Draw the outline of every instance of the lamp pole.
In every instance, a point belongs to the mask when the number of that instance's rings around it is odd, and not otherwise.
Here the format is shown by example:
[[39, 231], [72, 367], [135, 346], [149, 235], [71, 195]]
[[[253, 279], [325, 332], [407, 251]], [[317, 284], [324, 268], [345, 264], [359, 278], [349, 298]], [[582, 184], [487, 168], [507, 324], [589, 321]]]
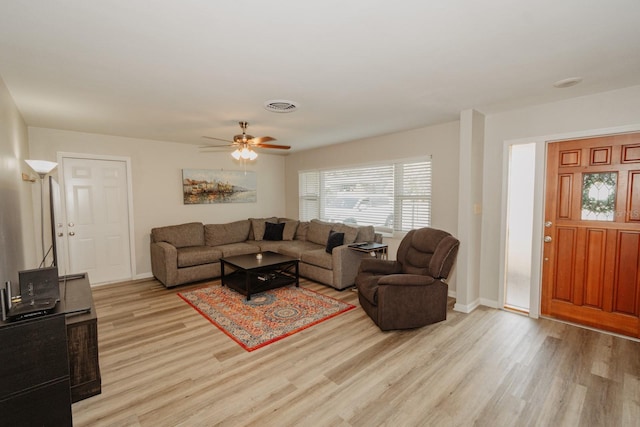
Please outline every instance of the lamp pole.
[[46, 255], [44, 241], [44, 179], [46, 175], [45, 173], [38, 173], [40, 180], [41, 185], [40, 186], [41, 197], [40, 210], [40, 219], [41, 225], [40, 229], [41, 233], [42, 260], [39, 266], [40, 269], [44, 266], [45, 262]]

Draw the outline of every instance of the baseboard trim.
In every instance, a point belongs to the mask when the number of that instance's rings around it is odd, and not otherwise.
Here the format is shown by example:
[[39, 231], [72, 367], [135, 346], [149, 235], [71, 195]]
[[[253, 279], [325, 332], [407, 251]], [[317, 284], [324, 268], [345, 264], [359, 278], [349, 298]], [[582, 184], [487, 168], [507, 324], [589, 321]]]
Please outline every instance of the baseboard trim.
[[480, 298], [480, 305], [496, 309], [500, 308], [497, 302], [498, 301], [486, 299], [484, 298]]
[[457, 302], [454, 305], [453, 309], [456, 311], [468, 314], [469, 313], [470, 313], [474, 310], [480, 305], [480, 300], [476, 300], [470, 304], [461, 304]]

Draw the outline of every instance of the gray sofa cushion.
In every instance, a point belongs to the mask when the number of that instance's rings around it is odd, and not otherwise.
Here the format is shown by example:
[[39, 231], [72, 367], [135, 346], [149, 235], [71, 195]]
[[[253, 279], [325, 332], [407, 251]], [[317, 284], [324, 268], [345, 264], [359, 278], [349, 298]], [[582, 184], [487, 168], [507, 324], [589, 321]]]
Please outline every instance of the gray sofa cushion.
[[373, 242], [375, 238], [375, 230], [373, 226], [361, 226], [359, 227], [358, 228], [358, 234], [355, 241], [358, 242]]
[[355, 242], [358, 234], [358, 228], [344, 224], [335, 224], [332, 226], [332, 230], [337, 232], [344, 233], [344, 239], [343, 244], [350, 244]]
[[242, 220], [224, 224], [208, 224], [204, 226], [205, 243], [209, 246], [217, 246], [227, 244], [243, 242], [248, 239], [251, 224], [249, 220]]
[[309, 223], [310, 222], [304, 221], [303, 221], [299, 223], [297, 228], [295, 234], [294, 240], [300, 240], [304, 241], [307, 240], [306, 237], [308, 229]]
[[299, 223], [299, 221], [297, 220], [293, 220], [287, 219], [285, 220], [280, 220], [280, 223], [284, 223], [285, 225], [283, 232], [282, 240], [289, 241], [294, 240]]
[[235, 243], [217, 246], [216, 248], [222, 251], [222, 256], [227, 257], [239, 255], [252, 254], [260, 252], [260, 247], [249, 243], [243, 242]]
[[300, 260], [305, 263], [318, 266], [327, 269], [332, 269], [332, 255], [329, 253], [327, 253], [325, 248], [302, 252]]
[[263, 240], [261, 241], [247, 241], [247, 242], [259, 247], [261, 252], [270, 251], [274, 252], [281, 253], [281, 248], [288, 245], [292, 243], [288, 241], [287, 242], [283, 241], [273, 241]]
[[194, 246], [190, 247], [185, 247], [177, 249], [177, 262], [179, 268], [188, 267], [210, 263], [218, 262], [222, 255], [222, 251], [218, 249], [207, 246]]
[[333, 225], [334, 224], [314, 219], [310, 221], [306, 236], [306, 240], [313, 243], [319, 244], [326, 247], [330, 231], [331, 231]]
[[194, 246], [202, 246], [205, 244], [204, 239], [203, 224], [199, 222], [195, 222], [176, 225], [153, 228], [151, 231], [151, 241], [155, 243], [160, 242], [165, 242], [169, 243], [175, 247], [180, 248]]
[[325, 246], [305, 241], [295, 240], [281, 245], [278, 251], [281, 254], [297, 258], [300, 258], [301, 254], [307, 251], [318, 250], [318, 249], [325, 250]]
[[268, 222], [274, 223], [278, 223], [277, 217], [270, 217], [268, 218], [250, 218], [249, 220], [251, 223], [251, 230], [249, 234], [249, 240], [259, 241], [263, 240], [265, 229], [265, 223]]

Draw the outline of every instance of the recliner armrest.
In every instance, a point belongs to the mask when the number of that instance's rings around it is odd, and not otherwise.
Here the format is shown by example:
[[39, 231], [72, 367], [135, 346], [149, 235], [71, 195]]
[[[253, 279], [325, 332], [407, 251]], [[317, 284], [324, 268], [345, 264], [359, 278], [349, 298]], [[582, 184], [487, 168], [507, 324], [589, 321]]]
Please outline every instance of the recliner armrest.
[[392, 274], [387, 276], [381, 277], [378, 282], [378, 286], [383, 286], [387, 285], [396, 286], [426, 286], [432, 284], [438, 280], [428, 275], [402, 274]]
[[402, 267], [395, 261], [384, 260], [367, 258], [363, 258], [360, 263], [359, 271], [364, 272], [385, 275], [400, 273]]

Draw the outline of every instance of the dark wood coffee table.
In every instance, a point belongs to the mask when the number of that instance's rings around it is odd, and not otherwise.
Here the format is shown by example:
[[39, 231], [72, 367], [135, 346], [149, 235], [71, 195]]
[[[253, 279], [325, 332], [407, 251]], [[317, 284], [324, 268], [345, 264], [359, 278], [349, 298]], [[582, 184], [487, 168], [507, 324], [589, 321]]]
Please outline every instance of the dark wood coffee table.
[[[258, 259], [256, 254], [241, 255], [221, 258], [221, 280], [222, 286], [227, 286], [246, 296], [249, 301], [252, 295], [267, 290], [285, 286], [294, 283], [299, 287], [299, 259], [272, 252], [261, 252], [262, 258]], [[225, 274], [225, 267], [234, 270], [229, 274]]]

